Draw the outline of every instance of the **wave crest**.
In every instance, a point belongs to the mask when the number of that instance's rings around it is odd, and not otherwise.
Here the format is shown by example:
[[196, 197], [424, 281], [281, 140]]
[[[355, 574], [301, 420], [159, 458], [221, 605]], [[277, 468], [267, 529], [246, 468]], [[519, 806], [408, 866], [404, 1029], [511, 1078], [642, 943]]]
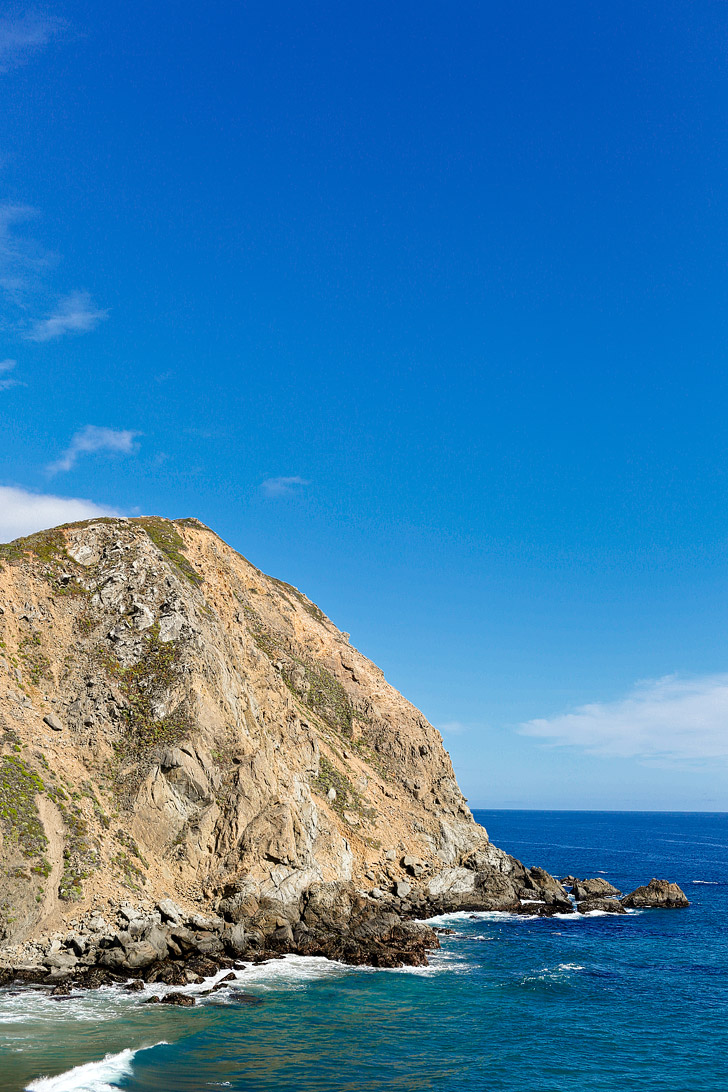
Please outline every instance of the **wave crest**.
[[166, 1040], [148, 1047], [138, 1048], [134, 1050], [127, 1048], [116, 1054], [108, 1054], [102, 1060], [82, 1064], [53, 1077], [42, 1076], [32, 1081], [26, 1086], [26, 1092], [114, 1092], [120, 1087], [119, 1081], [131, 1075], [134, 1058], [140, 1051], [152, 1049], [156, 1046], [166, 1045]]

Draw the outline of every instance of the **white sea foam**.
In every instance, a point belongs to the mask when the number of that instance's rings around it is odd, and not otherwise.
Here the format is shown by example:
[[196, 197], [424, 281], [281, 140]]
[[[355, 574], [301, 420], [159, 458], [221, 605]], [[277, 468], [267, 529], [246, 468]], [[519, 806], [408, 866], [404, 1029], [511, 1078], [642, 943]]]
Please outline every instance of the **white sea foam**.
[[[329, 978], [336, 978], [365, 969], [320, 957], [289, 954], [280, 959], [274, 959], [258, 964], [240, 961], [231, 971], [225, 968], [200, 983], [183, 986], [167, 986], [159, 982], [147, 986], [135, 996], [140, 1000], [155, 994], [162, 996], [170, 992], [185, 993], [207, 1003], [229, 1003], [237, 990], [241, 987], [259, 992], [303, 989], [313, 982]], [[215, 985], [220, 985], [220, 989], [210, 992]], [[232, 972], [234, 978], [226, 981]]]
[[[436, 976], [443, 973], [452, 974], [469, 973], [472, 969], [472, 965], [461, 957], [461, 953], [451, 950], [441, 949], [430, 952], [428, 956], [429, 962], [427, 966], [405, 966], [397, 968], [384, 968], [389, 973], [411, 975], [422, 977]], [[366, 969], [375, 973], [379, 973], [381, 969], [373, 968]]]
[[446, 926], [459, 921], [472, 921], [483, 922], [487, 921], [500, 922], [511, 920], [515, 921], [534, 920], [539, 915], [530, 915], [518, 914], [507, 911], [454, 911], [449, 913], [445, 913], [426, 919], [426, 924], [442, 924]]
[[[55, 1077], [39, 1077], [26, 1086], [26, 1092], [113, 1092], [120, 1087], [118, 1082], [131, 1075], [134, 1058], [142, 1050], [153, 1049], [153, 1046], [135, 1050], [126, 1049], [116, 1054], [108, 1054], [100, 1061], [90, 1062], [73, 1068]], [[154, 1046], [166, 1045], [163, 1041]]]
[[[51, 1015], [54, 1022], [93, 1022], [116, 1019], [120, 1014], [120, 1007], [116, 1002], [128, 1002], [129, 995], [116, 988], [105, 988], [101, 991], [79, 991], [59, 1002], [43, 991], [25, 988], [11, 995], [0, 996], [0, 1025], [20, 1023], [46, 1022]], [[99, 999], [103, 995], [104, 1003], [100, 1006]]]
[[530, 975], [525, 976], [521, 981], [521, 985], [530, 985], [537, 982], [548, 982], [559, 983], [567, 981], [573, 972], [585, 970], [583, 966], [575, 963], [562, 963], [552, 968], [546, 967], [539, 970]]
[[719, 885], [719, 881], [712, 881], [695, 880], [691, 881], [692, 884], [709, 885]]

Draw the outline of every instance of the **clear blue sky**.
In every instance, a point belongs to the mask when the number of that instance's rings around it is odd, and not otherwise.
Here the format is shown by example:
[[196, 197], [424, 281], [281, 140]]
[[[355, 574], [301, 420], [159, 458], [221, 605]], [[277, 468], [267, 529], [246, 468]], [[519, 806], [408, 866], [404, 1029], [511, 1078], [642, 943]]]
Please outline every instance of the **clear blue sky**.
[[196, 515], [259, 566], [303, 588], [443, 733], [473, 806], [728, 809], [727, 475], [728, 7], [723, 2], [407, 3], [69, 3], [38, 10], [15, 7], [0, 21], [0, 418], [0, 529], [10, 533], [90, 508], [46, 498], [78, 498], [130, 514]]

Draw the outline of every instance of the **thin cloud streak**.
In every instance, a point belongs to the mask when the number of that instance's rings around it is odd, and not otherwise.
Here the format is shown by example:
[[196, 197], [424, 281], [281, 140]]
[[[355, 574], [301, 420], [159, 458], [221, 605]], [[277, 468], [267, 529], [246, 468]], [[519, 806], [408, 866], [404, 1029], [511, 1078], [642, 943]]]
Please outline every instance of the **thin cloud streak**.
[[20, 14], [0, 17], [0, 73], [5, 73], [27, 61], [33, 53], [41, 49], [59, 36], [67, 27], [65, 21], [58, 17], [31, 11]]
[[613, 702], [585, 704], [571, 712], [548, 718], [533, 719], [520, 726], [519, 732], [552, 745], [580, 748], [592, 755], [622, 758], [635, 758], [651, 765], [704, 764], [728, 764], [728, 674], [714, 674], [692, 678], [683, 678], [673, 675], [638, 683], [626, 697]]
[[108, 317], [108, 310], [96, 308], [87, 292], [76, 291], [61, 299], [56, 308], [49, 316], [36, 322], [26, 335], [26, 339], [36, 342], [45, 342], [59, 338], [67, 334], [78, 334], [90, 332], [102, 321]]
[[75, 466], [81, 455], [105, 451], [131, 455], [136, 449], [135, 440], [141, 433], [131, 430], [115, 430], [110, 428], [88, 425], [73, 436], [70, 444], [57, 461], [47, 467], [49, 473], [68, 472]]
[[54, 256], [45, 250], [34, 240], [18, 232], [18, 226], [38, 217], [37, 211], [31, 206], [5, 202], [0, 205], [0, 288], [12, 303], [21, 305], [26, 294], [32, 287], [37, 289], [41, 274], [54, 262]]
[[104, 515], [119, 515], [119, 511], [107, 506], [99, 505], [87, 499], [62, 497], [49, 494], [36, 494], [17, 487], [0, 486], [0, 541], [4, 542], [61, 524]]
[[7, 374], [14, 370], [17, 364], [16, 360], [8, 358], [0, 362], [0, 391], [9, 389], [16, 386], [21, 385], [21, 381]]
[[305, 487], [311, 483], [299, 476], [282, 476], [268, 479], [262, 482], [260, 488], [267, 497], [274, 498], [288, 496], [298, 491], [298, 487]]
[[445, 723], [436, 725], [436, 728], [444, 735], [459, 735], [468, 732], [469, 728], [461, 722], [455, 721]]

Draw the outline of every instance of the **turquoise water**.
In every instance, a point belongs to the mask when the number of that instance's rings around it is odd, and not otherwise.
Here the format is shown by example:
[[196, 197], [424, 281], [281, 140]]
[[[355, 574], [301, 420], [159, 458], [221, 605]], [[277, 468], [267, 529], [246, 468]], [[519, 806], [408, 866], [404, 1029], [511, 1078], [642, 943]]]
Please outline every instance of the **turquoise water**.
[[604, 875], [626, 891], [655, 875], [679, 881], [693, 903], [687, 911], [643, 911], [619, 917], [599, 916], [526, 920], [498, 914], [454, 915], [443, 921], [456, 929], [428, 968], [390, 971], [347, 968], [320, 960], [291, 958], [241, 972], [241, 981], [261, 1005], [233, 1005], [223, 991], [191, 1010], [144, 1006], [136, 996], [109, 989], [58, 1003], [32, 992], [0, 993], [0, 1089], [100, 1092], [120, 1088], [141, 1092], [195, 1092], [216, 1088], [262, 1092], [330, 1090], [422, 1092], [494, 1092], [521, 1087], [531, 1092], [560, 1092], [568, 1084], [591, 1090], [630, 1088], [700, 1092], [726, 1092], [728, 1034], [728, 816], [694, 814], [477, 812], [493, 840], [529, 864], [540, 864], [557, 874]]

